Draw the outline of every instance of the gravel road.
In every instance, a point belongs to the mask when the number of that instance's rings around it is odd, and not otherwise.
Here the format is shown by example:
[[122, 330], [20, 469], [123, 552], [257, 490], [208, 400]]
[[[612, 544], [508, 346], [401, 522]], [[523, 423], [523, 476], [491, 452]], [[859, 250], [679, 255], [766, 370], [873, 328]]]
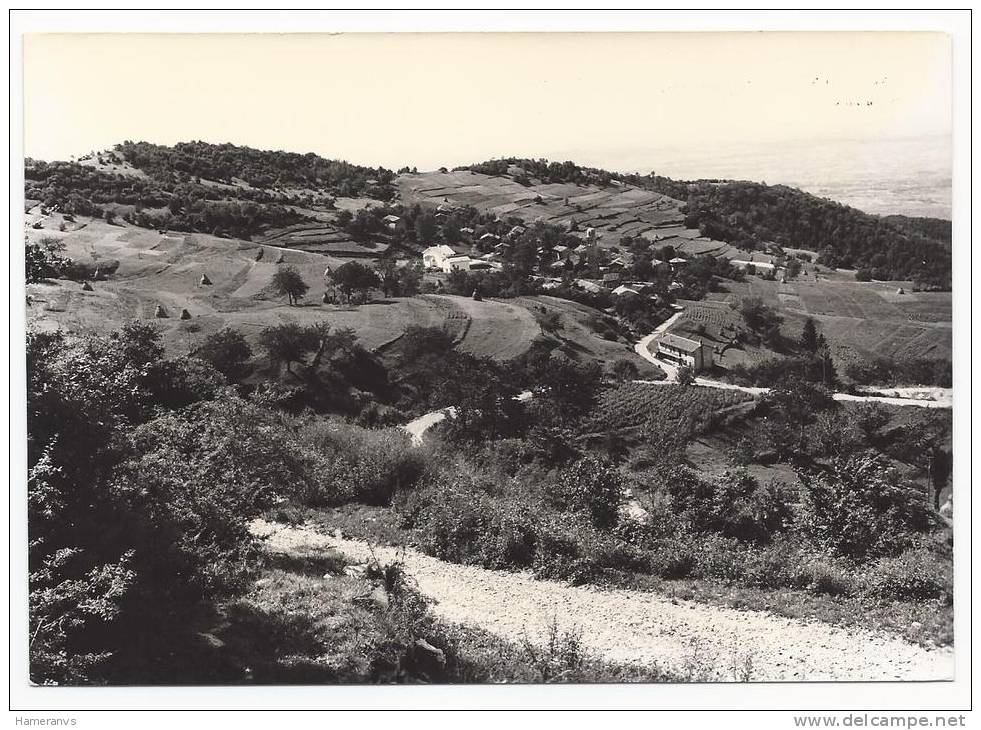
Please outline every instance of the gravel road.
[[[561, 629], [578, 629], [587, 648], [611, 661], [660, 665], [706, 679], [766, 681], [877, 680], [941, 680], [953, 678], [953, 653], [950, 648], [928, 649], [883, 634], [811, 621], [794, 620], [763, 612], [737, 610], [674, 599], [656, 593], [622, 590], [602, 590], [534, 579], [530, 574], [495, 571], [447, 563], [414, 551], [404, 553], [405, 568], [422, 593], [436, 600], [433, 611], [448, 622], [474, 625], [512, 640], [543, 636], [554, 616]], [[368, 543], [327, 536], [311, 530], [257, 521], [252, 528], [257, 535], [266, 536], [269, 549], [284, 553], [299, 548], [336, 548], [353, 560], [366, 561], [371, 557]], [[377, 547], [373, 551], [380, 561], [396, 560], [400, 554], [395, 548]]]

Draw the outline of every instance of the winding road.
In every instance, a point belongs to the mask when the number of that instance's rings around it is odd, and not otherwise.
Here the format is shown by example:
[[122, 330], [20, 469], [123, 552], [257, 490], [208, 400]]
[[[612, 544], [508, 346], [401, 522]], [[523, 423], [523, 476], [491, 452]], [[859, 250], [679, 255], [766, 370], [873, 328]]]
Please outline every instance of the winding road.
[[534, 578], [530, 573], [519, 573], [448, 563], [418, 552], [331, 536], [303, 527], [290, 527], [258, 520], [252, 526], [253, 533], [265, 539], [267, 550], [283, 552], [336, 549], [357, 563], [401, 561], [421, 593], [434, 600], [431, 611], [447, 622], [477, 626], [512, 641], [544, 641], [553, 618], [562, 631], [577, 631], [585, 647], [607, 661], [657, 666], [699, 680], [732, 681], [856, 681], [943, 680], [953, 678], [953, 651], [949, 647], [929, 649], [877, 631], [783, 617], [763, 611], [752, 611], [698, 603], [651, 592], [578, 586]]
[[[863, 387], [864, 395], [836, 392], [831, 395], [835, 401], [873, 402], [892, 405], [931, 408], [952, 408], [952, 389], [931, 387], [887, 388]], [[652, 351], [652, 347], [669, 329], [684, 312], [678, 312], [663, 323], [650, 334], [638, 341], [634, 347], [636, 354], [665, 371], [668, 377], [666, 381], [650, 381], [640, 380], [636, 382], [654, 385], [671, 384], [677, 379], [678, 366], [656, 357]], [[699, 376], [695, 380], [695, 384], [700, 386], [742, 391], [757, 396], [767, 393], [769, 388], [740, 386]]]

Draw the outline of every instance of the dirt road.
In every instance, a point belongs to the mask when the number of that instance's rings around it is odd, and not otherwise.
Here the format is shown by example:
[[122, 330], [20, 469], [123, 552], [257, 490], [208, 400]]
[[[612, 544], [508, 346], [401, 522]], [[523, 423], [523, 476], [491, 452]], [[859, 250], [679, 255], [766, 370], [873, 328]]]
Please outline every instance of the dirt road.
[[[587, 648], [611, 661], [651, 664], [708, 679], [765, 681], [872, 680], [939, 680], [953, 677], [953, 653], [951, 649], [927, 649], [887, 635], [810, 621], [794, 620], [762, 612], [736, 610], [675, 599], [654, 593], [623, 590], [607, 590], [534, 579], [530, 574], [505, 572], [447, 563], [414, 551], [405, 551], [404, 566], [422, 593], [436, 600], [432, 611], [446, 621], [477, 626], [511, 640], [543, 636], [554, 617], [562, 629], [578, 629]], [[331, 537], [309, 530], [256, 521], [252, 526], [256, 535], [267, 536], [267, 548], [281, 553], [301, 549], [335, 548], [357, 562], [368, 561], [372, 553], [365, 542]], [[397, 560], [401, 555], [395, 548], [374, 547], [374, 555], [382, 562]]]

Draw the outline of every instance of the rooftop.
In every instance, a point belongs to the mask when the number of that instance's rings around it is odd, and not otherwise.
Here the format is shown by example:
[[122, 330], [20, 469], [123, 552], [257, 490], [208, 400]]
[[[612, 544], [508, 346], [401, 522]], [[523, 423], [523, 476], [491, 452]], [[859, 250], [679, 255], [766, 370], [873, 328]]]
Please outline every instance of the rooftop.
[[659, 347], [663, 346], [669, 348], [691, 353], [697, 351], [702, 345], [700, 342], [669, 333], [663, 336], [659, 342]]

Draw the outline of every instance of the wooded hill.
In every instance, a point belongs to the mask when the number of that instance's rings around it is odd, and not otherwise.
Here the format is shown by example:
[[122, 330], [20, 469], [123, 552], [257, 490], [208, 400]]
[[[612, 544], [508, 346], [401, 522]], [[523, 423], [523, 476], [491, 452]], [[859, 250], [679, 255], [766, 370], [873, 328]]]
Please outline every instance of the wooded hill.
[[768, 243], [817, 251], [820, 263], [833, 268], [853, 268], [863, 270], [872, 278], [884, 280], [913, 280], [930, 287], [949, 288], [951, 269], [951, 223], [945, 220], [896, 215], [881, 217], [786, 186], [740, 181], [709, 179], [681, 181], [657, 175], [620, 174], [567, 162], [561, 163], [521, 158], [504, 158], [475, 164], [462, 168], [485, 174], [508, 175], [517, 181], [606, 185], [618, 181], [663, 194], [686, 202], [686, 224], [700, 229], [704, 235], [749, 249], [764, 249]]

